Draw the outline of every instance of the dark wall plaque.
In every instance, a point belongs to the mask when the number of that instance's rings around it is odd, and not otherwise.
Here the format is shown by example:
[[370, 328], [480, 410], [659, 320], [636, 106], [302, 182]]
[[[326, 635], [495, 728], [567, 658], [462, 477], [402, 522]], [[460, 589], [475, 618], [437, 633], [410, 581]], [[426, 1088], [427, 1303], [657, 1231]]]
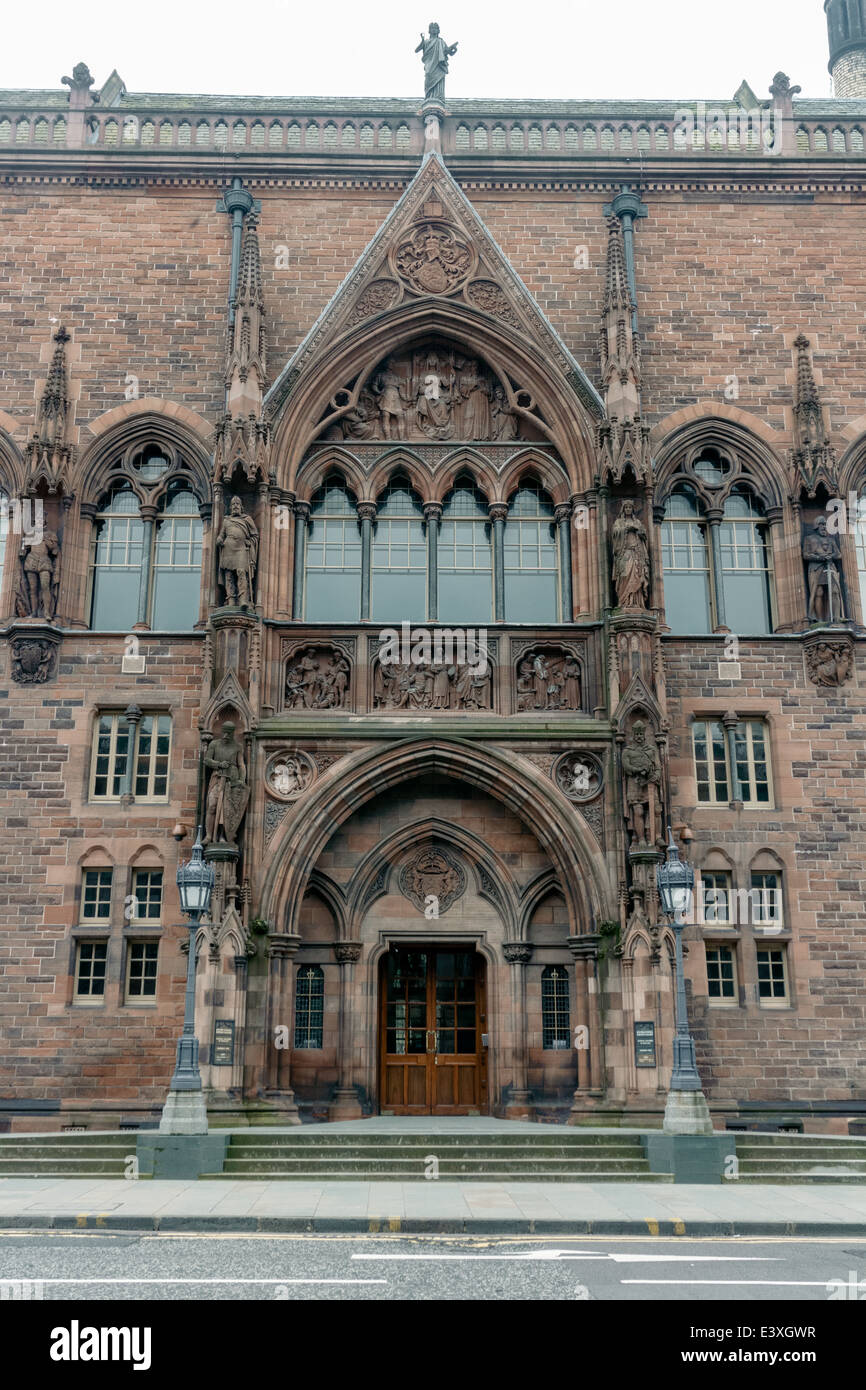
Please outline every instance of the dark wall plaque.
[[657, 1067], [655, 1035], [655, 1023], [651, 1021], [635, 1021], [634, 1026], [635, 1050], [635, 1063], [637, 1067], [647, 1067], [652, 1068]]
[[234, 1062], [234, 1035], [235, 1025], [234, 1020], [226, 1019], [217, 1019], [214, 1023], [214, 1031], [211, 1061], [211, 1065], [222, 1066], [232, 1066]]

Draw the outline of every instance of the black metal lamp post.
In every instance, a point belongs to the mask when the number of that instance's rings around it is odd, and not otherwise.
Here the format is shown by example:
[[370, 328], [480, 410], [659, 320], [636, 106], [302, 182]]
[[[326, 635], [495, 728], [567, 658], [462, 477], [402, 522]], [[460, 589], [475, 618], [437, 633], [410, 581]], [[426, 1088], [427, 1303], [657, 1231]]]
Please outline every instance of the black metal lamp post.
[[183, 1031], [178, 1041], [175, 1068], [159, 1128], [162, 1133], [187, 1134], [207, 1133], [207, 1119], [199, 1067], [199, 1047], [194, 1024], [196, 974], [196, 934], [201, 918], [208, 913], [214, 882], [214, 867], [203, 859], [200, 826], [190, 860], [180, 865], [177, 872], [177, 882], [182, 910], [189, 920], [190, 931]]
[[657, 866], [657, 884], [662, 914], [672, 922], [675, 938], [676, 984], [676, 1033], [674, 1041], [672, 1074], [665, 1114], [664, 1129], [666, 1133], [712, 1134], [712, 1125], [697, 1068], [694, 1042], [689, 1032], [683, 966], [682, 935], [693, 900], [695, 876], [691, 866], [681, 861], [669, 826], [667, 861]]

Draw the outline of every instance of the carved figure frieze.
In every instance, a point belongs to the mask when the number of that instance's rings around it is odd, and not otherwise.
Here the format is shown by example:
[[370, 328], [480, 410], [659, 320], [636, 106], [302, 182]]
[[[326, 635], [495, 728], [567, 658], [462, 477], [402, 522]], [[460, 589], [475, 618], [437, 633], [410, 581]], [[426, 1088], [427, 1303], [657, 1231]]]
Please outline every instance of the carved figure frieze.
[[399, 879], [400, 890], [422, 913], [429, 904], [429, 899], [435, 898], [437, 906], [436, 916], [441, 916], [465, 891], [466, 881], [464, 869], [458, 860], [446, 850], [428, 847], [419, 852], [401, 868]]
[[374, 369], [359, 391], [354, 405], [325, 431], [326, 440], [381, 441], [430, 441], [436, 443], [458, 440], [478, 442], [509, 442], [513, 440], [541, 438], [541, 431], [511, 407], [504, 385], [486, 364], [454, 347], [434, 343], [406, 353], [390, 355]]
[[348, 660], [338, 650], [310, 646], [290, 657], [287, 667], [285, 691], [285, 707], [289, 710], [307, 709], [314, 710], [341, 709], [346, 706], [351, 674]]
[[215, 543], [219, 560], [218, 582], [223, 591], [225, 604], [232, 606], [252, 606], [258, 553], [259, 534], [253, 518], [245, 513], [240, 497], [233, 496]]
[[483, 658], [477, 662], [408, 662], [377, 661], [375, 666], [373, 700], [374, 708], [389, 711], [411, 712], [416, 710], [455, 711], [492, 710], [491, 669], [490, 662]]
[[286, 750], [273, 755], [267, 763], [265, 773], [265, 785], [269, 795], [285, 802], [294, 802], [309, 788], [316, 775], [316, 767], [310, 755], [301, 750]]
[[518, 712], [565, 710], [579, 711], [582, 707], [581, 673], [580, 664], [570, 653], [551, 649], [535, 649], [527, 652], [518, 660], [516, 682]]

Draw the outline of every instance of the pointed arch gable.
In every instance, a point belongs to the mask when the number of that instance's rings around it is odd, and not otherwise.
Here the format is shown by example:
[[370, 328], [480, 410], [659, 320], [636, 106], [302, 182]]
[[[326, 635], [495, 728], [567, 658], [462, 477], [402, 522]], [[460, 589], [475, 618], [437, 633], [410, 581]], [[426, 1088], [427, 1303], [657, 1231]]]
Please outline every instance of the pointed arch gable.
[[[345, 413], [356, 405], [364, 382], [381, 359], [431, 336], [449, 339], [471, 356], [482, 360], [499, 376], [513, 409], [546, 435], [567, 463], [569, 491], [585, 491], [592, 486], [595, 467], [594, 421], [591, 413], [536, 343], [507, 324], [489, 318], [462, 301], [432, 298], [408, 302], [361, 325], [323, 348], [293, 382], [292, 389], [265, 402], [273, 432], [273, 449], [279, 486], [295, 492], [301, 464], [322, 423], [311, 427], [310, 421], [322, 422], [329, 403], [335, 397], [335, 384], [343, 387], [345, 396], [338, 413]], [[515, 397], [525, 391], [537, 406], [541, 416], [521, 406]], [[519, 391], [510, 386], [512, 379], [518, 383]], [[344, 384], [353, 380], [351, 392]]]
[[500, 493], [502, 501], [509, 503], [513, 495], [527, 478], [531, 476], [538, 479], [555, 504], [567, 502], [571, 494], [570, 480], [555, 461], [533, 449], [530, 445], [509, 463], [500, 480]]
[[[119, 476], [118, 455], [151, 443], [167, 444], [181, 455], [188, 468], [192, 487], [201, 502], [210, 501], [211, 453], [207, 440], [212, 431], [208, 423], [184, 408], [173, 408], [173, 403], [150, 398], [146, 401], [128, 402], [129, 407], [146, 407], [128, 411], [126, 407], [119, 407], [100, 418], [104, 426], [98, 431], [93, 431], [94, 421], [90, 427], [97, 437], [84, 451], [75, 470], [71, 486], [83, 502], [98, 504], [114, 476]], [[195, 430], [190, 425], [187, 416], [197, 423]]]
[[430, 471], [426, 466], [411, 450], [399, 446], [380, 459], [368, 482], [368, 487], [372, 500], [377, 502], [395, 476], [405, 475], [422, 502], [429, 500], [432, 478]]
[[[384, 862], [392, 869], [408, 851], [429, 840], [449, 845], [460, 852], [475, 872], [479, 895], [489, 897], [484, 889], [479, 870], [484, 869], [502, 891], [502, 901], [495, 904], [499, 912], [504, 909], [506, 934], [511, 940], [517, 930], [519, 893], [510, 870], [499, 854], [486, 845], [482, 838], [453, 823], [446, 822], [437, 817], [426, 817], [401, 825], [365, 856], [353, 876], [348, 889], [349, 907], [348, 918], [355, 931], [375, 899], [368, 898]], [[383, 892], [394, 891], [384, 886]]]
[[457, 478], [463, 474], [469, 475], [478, 489], [482, 492], [489, 504], [499, 500], [499, 479], [496, 471], [480, 452], [467, 445], [463, 445], [445, 459], [437, 471], [431, 499], [441, 503], [455, 485]]
[[327, 477], [335, 473], [343, 474], [347, 488], [355, 494], [357, 500], [363, 500], [366, 482], [364, 473], [357, 459], [350, 450], [335, 443], [332, 447], [317, 452], [314, 458], [307, 460], [298, 475], [296, 496], [299, 501], [311, 502], [314, 495], [324, 484]]
[[435, 772], [478, 787], [510, 808], [531, 829], [554, 866], [568, 910], [571, 933], [576, 936], [591, 931], [593, 922], [616, 915], [602, 850], [554, 783], [543, 782], [515, 764], [506, 752], [459, 741], [431, 741], [412, 738], [398, 741], [384, 752], [379, 748], [362, 749], [340, 762], [338, 774], [333, 770], [321, 778], [283, 821], [272, 841], [259, 892], [263, 915], [287, 932], [296, 933], [302, 896], [321, 852], [340, 825], [360, 807], [392, 787]]
[[[699, 448], [712, 447], [735, 454], [745, 466], [748, 474], [740, 480], [749, 484], [766, 507], [783, 507], [788, 490], [787, 470], [782, 460], [784, 440], [775, 434], [764, 422], [742, 410], [712, 402], [703, 404], [705, 408], [689, 407], [666, 418], [652, 432], [653, 448], [657, 482], [656, 508], [664, 507], [678, 480], [678, 470], [685, 455]], [[720, 490], [719, 496], [727, 496], [727, 488]], [[708, 493], [702, 497], [705, 502], [710, 501]]]

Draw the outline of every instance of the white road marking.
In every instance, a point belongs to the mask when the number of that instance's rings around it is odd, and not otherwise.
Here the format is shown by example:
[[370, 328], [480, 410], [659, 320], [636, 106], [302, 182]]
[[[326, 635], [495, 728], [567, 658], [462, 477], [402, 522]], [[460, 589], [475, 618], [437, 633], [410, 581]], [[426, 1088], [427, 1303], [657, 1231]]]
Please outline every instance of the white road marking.
[[[131, 1285], [167, 1284], [172, 1285], [259, 1285], [322, 1284], [382, 1285], [388, 1283], [387, 1279], [321, 1278], [269, 1278], [265, 1279], [245, 1278], [132, 1278], [65, 1278], [30, 1275], [26, 1279], [43, 1284], [62, 1285]], [[20, 1282], [20, 1276], [0, 1276], [0, 1285], [11, 1282]]]
[[584, 1251], [555, 1250], [516, 1252], [497, 1254], [405, 1253], [356, 1253], [351, 1256], [352, 1260], [391, 1261], [504, 1261], [609, 1260], [622, 1263], [637, 1262], [776, 1262], [784, 1257], [758, 1257], [703, 1255], [684, 1255], [613, 1253], [602, 1254]]
[[821, 1281], [727, 1280], [692, 1280], [662, 1279], [658, 1280], [644, 1279], [625, 1279], [620, 1281], [621, 1284], [674, 1285], [692, 1285], [750, 1287], [754, 1286], [777, 1287], [813, 1287], [827, 1289], [828, 1281]]

